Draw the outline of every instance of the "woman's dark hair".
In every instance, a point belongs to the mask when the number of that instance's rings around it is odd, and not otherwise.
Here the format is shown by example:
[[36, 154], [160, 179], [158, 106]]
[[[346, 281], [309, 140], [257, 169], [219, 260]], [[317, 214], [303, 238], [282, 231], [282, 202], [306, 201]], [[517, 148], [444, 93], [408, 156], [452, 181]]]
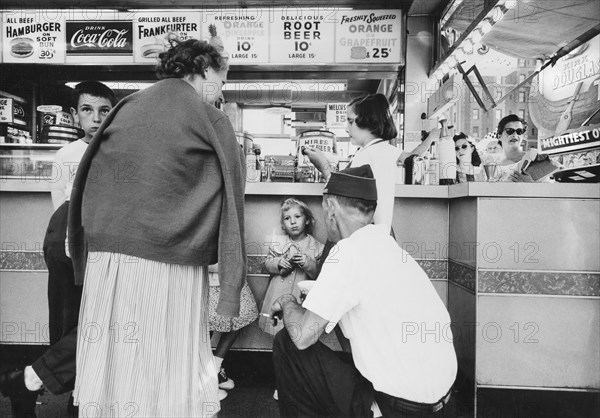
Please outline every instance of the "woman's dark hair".
[[389, 141], [397, 136], [397, 131], [390, 110], [390, 105], [385, 95], [378, 93], [376, 94], [370, 94], [361, 98], [352, 100], [349, 105], [357, 115], [355, 123], [359, 128], [367, 129], [374, 135]]
[[96, 81], [84, 81], [77, 84], [74, 88], [72, 94], [72, 106], [76, 109], [79, 103], [79, 99], [83, 94], [87, 94], [94, 97], [98, 97], [108, 99], [112, 106], [115, 106], [116, 99], [114, 91], [104, 84], [100, 82]]
[[175, 40], [170, 40], [172, 47], [166, 51], [159, 54], [160, 61], [156, 68], [156, 74], [159, 79], [170, 78], [182, 78], [188, 75], [195, 74], [202, 74], [209, 67], [213, 68], [216, 72], [227, 69], [227, 62], [216, 49], [206, 41], [191, 39], [184, 41]]
[[519, 122], [524, 126], [522, 127], [527, 128], [527, 124], [526, 121], [519, 117], [518, 115], [514, 114], [510, 114], [502, 118], [498, 124], [497, 133], [497, 138], [500, 138], [503, 132], [505, 127], [508, 123], [515, 122]]
[[[467, 142], [472, 148], [471, 165], [474, 166], [480, 166], [481, 164], [481, 159], [479, 154], [476, 148], [472, 142], [469, 139], [468, 135], [462, 132], [458, 133], [460, 134], [454, 135], [453, 139], [455, 143], [459, 140], [463, 139], [467, 141]], [[457, 161], [458, 163], [458, 159], [457, 157]]]

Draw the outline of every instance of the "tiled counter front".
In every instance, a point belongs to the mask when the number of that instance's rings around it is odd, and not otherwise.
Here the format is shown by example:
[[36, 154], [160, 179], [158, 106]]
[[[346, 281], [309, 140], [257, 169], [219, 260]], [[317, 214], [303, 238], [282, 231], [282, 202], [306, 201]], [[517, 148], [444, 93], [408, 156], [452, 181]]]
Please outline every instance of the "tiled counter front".
[[[571, 388], [581, 390], [598, 388], [599, 365], [599, 245], [600, 193], [597, 186], [480, 184], [475, 183], [445, 187], [397, 186], [393, 227], [398, 241], [424, 268], [450, 312], [461, 374], [481, 387]], [[42, 344], [47, 342], [47, 276], [41, 250], [45, 230], [52, 211], [49, 193], [44, 187], [15, 184], [8, 189], [2, 184], [0, 199], [0, 318], [2, 322], [1, 343]], [[248, 281], [260, 307], [269, 279], [262, 266], [272, 234], [280, 234], [279, 206], [284, 197], [295, 196], [306, 201], [318, 221], [314, 236], [325, 242], [321, 204], [322, 184], [248, 184], [246, 199], [246, 241], [249, 258]], [[253, 325], [246, 329], [236, 343], [238, 349], [270, 350], [272, 339]]]
[[600, 390], [600, 250], [599, 241], [600, 203], [599, 199], [501, 198], [479, 198], [477, 270], [477, 317], [476, 362], [478, 387], [567, 388], [581, 390]]
[[0, 199], [0, 343], [33, 344], [45, 344], [49, 342], [47, 296], [47, 273], [42, 251], [44, 235], [53, 210], [49, 193], [4, 192], [3, 188]]
[[[9, 188], [2, 182], [0, 205], [1, 220], [0, 235], [1, 242], [0, 261], [0, 318], [2, 325], [0, 343], [17, 344], [44, 344], [48, 342], [47, 272], [42, 253], [42, 247], [45, 230], [53, 212], [48, 185], [11, 183]], [[401, 192], [408, 198], [396, 200], [394, 229], [401, 244], [423, 267], [430, 277], [441, 298], [447, 303], [447, 261], [442, 251], [448, 239], [448, 216], [447, 187], [437, 187], [426, 189], [414, 187]], [[308, 204], [317, 220], [314, 236], [324, 243], [326, 239], [326, 232], [323, 227], [321, 202], [323, 184], [260, 184], [248, 184], [246, 198], [246, 247], [248, 255], [248, 281], [260, 308], [270, 278], [264, 269], [264, 262], [273, 234], [281, 234], [279, 206], [286, 197], [295, 196], [303, 200]], [[271, 350], [272, 336], [261, 332], [254, 324], [243, 330], [234, 347], [241, 349], [260, 350]], [[337, 347], [337, 338], [331, 336], [331, 345]]]
[[[323, 225], [323, 213], [321, 205], [322, 195], [322, 184], [273, 184], [271, 188], [263, 184], [253, 184], [247, 189], [246, 202], [246, 246], [248, 257], [248, 280], [260, 310], [269, 281], [269, 275], [264, 268], [264, 263], [273, 234], [281, 234], [279, 208], [282, 201], [287, 197], [294, 196], [306, 202], [316, 219], [316, 227], [313, 235], [322, 242], [326, 242], [326, 232]], [[440, 197], [447, 197], [447, 187], [443, 190], [429, 190], [430, 194], [417, 198], [396, 199], [393, 227], [397, 238], [404, 249], [414, 257], [428, 274], [441, 299], [447, 304], [447, 260], [442, 252], [448, 240], [448, 200]], [[243, 331], [233, 347], [243, 349], [270, 350], [272, 345], [272, 336], [261, 332], [254, 323]], [[333, 334], [325, 339], [330, 346], [338, 348], [337, 338]]]

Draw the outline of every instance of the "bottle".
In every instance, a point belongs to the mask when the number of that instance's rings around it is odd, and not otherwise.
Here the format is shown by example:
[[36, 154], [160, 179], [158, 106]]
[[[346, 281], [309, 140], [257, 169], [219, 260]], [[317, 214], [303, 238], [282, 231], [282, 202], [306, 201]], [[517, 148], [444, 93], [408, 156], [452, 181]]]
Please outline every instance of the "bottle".
[[449, 134], [445, 119], [440, 120], [441, 127], [440, 138], [438, 147], [439, 159], [439, 185], [450, 185], [456, 183], [456, 159], [455, 144], [452, 138]]
[[439, 185], [439, 168], [440, 166], [438, 156], [438, 148], [436, 142], [432, 142], [429, 154], [429, 159], [428, 161], [426, 177], [427, 177], [426, 182], [427, 185]]
[[246, 182], [260, 182], [260, 177], [261, 171], [256, 169], [257, 163], [257, 157], [255, 153], [250, 153], [246, 155]]
[[422, 184], [425, 185], [430, 185], [430, 162], [431, 156], [428, 150], [423, 157], [423, 180]]
[[267, 168], [264, 157], [259, 157], [258, 161], [258, 165], [260, 168], [261, 175], [260, 176], [260, 181], [262, 182], [266, 182], [267, 180]]
[[412, 184], [417, 185], [423, 185], [425, 180], [425, 161], [423, 157], [416, 156], [413, 160], [412, 175]]

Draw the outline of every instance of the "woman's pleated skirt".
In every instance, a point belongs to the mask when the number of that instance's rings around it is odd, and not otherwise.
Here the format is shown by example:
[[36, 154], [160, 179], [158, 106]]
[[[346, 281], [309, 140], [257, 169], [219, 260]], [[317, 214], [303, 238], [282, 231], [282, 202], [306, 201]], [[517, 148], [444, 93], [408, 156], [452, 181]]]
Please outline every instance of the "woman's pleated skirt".
[[115, 253], [91, 252], [88, 257], [80, 314], [77, 353], [77, 376], [73, 395], [81, 417], [202, 417], [214, 415], [219, 411], [218, 383], [208, 330], [208, 283], [206, 267], [168, 264]]

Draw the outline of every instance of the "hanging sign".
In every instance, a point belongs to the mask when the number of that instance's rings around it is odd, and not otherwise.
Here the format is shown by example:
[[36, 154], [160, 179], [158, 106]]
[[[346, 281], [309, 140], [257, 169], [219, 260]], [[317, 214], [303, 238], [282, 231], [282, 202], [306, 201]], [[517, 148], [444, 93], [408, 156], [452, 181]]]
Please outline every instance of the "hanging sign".
[[25, 102], [20, 102], [16, 100], [13, 100], [12, 108], [13, 114], [13, 119], [12, 124], [17, 125], [26, 126], [30, 118], [29, 110]]
[[405, 35], [401, 10], [344, 10], [318, 7], [312, 8], [287, 7], [278, 9], [262, 8], [247, 9], [187, 10], [121, 11], [100, 9], [70, 10], [72, 9], [7, 11], [2, 13], [2, 62], [14, 63], [121, 64], [141, 63], [154, 64], [159, 53], [169, 46], [165, 41], [171, 33], [183, 40], [193, 38], [207, 40], [211, 38], [210, 27], [220, 37], [231, 64], [297, 64], [304, 65], [346, 63], [387, 64], [403, 64]]
[[134, 62], [156, 63], [159, 54], [167, 49], [170, 45], [167, 37], [172, 36], [182, 41], [194, 38], [200, 40], [201, 32], [200, 26], [201, 14], [198, 12], [153, 12], [137, 11], [133, 20], [134, 28]]
[[64, 16], [60, 13], [55, 13], [44, 11], [23, 10], [19, 11], [7, 11], [2, 13], [3, 28], [2, 30], [3, 62], [10, 63], [64, 63], [65, 57], [65, 23]]
[[336, 29], [335, 63], [403, 63], [402, 48], [403, 31], [401, 29], [401, 10], [356, 10], [354, 11], [338, 11]]
[[302, 9], [291, 8], [282, 10], [274, 10], [272, 14], [271, 27], [269, 42], [271, 48], [270, 63], [291, 63], [304, 64], [332, 62], [332, 54], [334, 47], [335, 16], [334, 12], [321, 9]]
[[540, 151], [545, 154], [556, 154], [600, 147], [600, 125], [593, 125], [571, 130], [561, 135], [543, 139], [538, 139], [539, 147]]
[[210, 10], [203, 12], [203, 39], [210, 39], [211, 35], [209, 30], [210, 25], [214, 25], [218, 36], [222, 38], [224, 49], [229, 54], [229, 64], [257, 64], [269, 62], [269, 9], [220, 9], [218, 10]]
[[13, 99], [9, 98], [0, 98], [0, 123], [13, 123]]
[[347, 103], [328, 103], [326, 107], [326, 124], [328, 129], [344, 129], [346, 126], [346, 119]]
[[[554, 66], [546, 68], [540, 74], [540, 81], [539, 90], [543, 97], [552, 101], [556, 101], [571, 98], [575, 92], [578, 84], [582, 82], [581, 92], [586, 92], [598, 77], [600, 74], [600, 35], [596, 37], [575, 49], [565, 56], [558, 60]], [[594, 109], [597, 107], [597, 102], [598, 98], [592, 98], [597, 100], [594, 100], [589, 104], [588, 109]]]
[[132, 62], [131, 57], [133, 53], [133, 26], [132, 21], [105, 21], [77, 20], [77, 21], [66, 21], [66, 37], [67, 43], [66, 52], [67, 62], [101, 62], [114, 61], [116, 57], [122, 57], [122, 62]]

